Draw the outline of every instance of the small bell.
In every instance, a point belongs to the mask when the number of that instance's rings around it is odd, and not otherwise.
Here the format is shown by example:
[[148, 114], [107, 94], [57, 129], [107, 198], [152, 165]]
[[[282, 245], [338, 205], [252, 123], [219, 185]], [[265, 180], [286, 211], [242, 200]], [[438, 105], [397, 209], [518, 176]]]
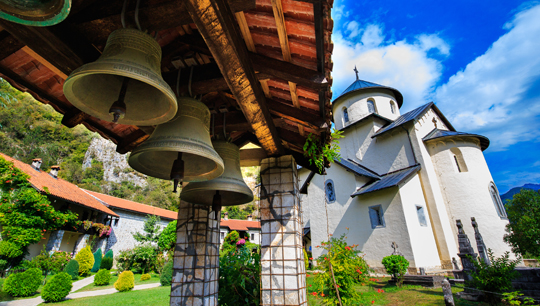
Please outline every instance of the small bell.
[[175, 188], [181, 182], [206, 181], [217, 177], [223, 173], [224, 165], [222, 159], [214, 149], [209, 135], [210, 110], [201, 102], [192, 98], [183, 97], [178, 99], [178, 105], [180, 110], [174, 118], [168, 122], [157, 126], [153, 133], [147, 140], [132, 151], [128, 161], [129, 165], [134, 169], [144, 174], [154, 177], [167, 180], [174, 180]]
[[161, 55], [161, 47], [150, 35], [135, 29], [124, 28], [114, 31], [109, 37], [103, 53], [98, 60], [80, 67], [71, 73], [64, 83], [64, 96], [77, 108], [90, 115], [103, 120], [129, 125], [142, 125], [147, 126], [165, 123], [174, 117], [178, 108], [175, 94], [162, 78], [160, 69]]
[[253, 201], [253, 194], [251, 190], [245, 183], [242, 176], [240, 165], [239, 148], [234, 144], [223, 141], [214, 141], [213, 146], [223, 160], [225, 165], [225, 170], [221, 176], [213, 180], [202, 182], [193, 182], [188, 184], [182, 190], [180, 197], [183, 200], [191, 203], [212, 206], [212, 210], [217, 211], [223, 206], [241, 205]]
[[0, 18], [16, 23], [31, 26], [49, 26], [57, 24], [63, 21], [69, 14], [71, 7], [71, 0], [0, 0]]

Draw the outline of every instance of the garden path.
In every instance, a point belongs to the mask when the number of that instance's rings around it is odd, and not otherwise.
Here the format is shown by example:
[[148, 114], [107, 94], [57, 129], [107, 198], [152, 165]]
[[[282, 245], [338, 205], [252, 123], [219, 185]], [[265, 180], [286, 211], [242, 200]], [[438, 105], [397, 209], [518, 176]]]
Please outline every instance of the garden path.
[[[78, 298], [96, 296], [112, 294], [119, 292], [115, 289], [112, 288], [108, 289], [99, 290], [91, 291], [86, 291], [74, 293], [70, 293], [65, 299], [74, 299]], [[35, 306], [45, 302], [43, 300], [40, 296], [35, 298], [18, 300], [5, 302], [0, 302], [0, 306]], [[153, 283], [151, 284], [137, 285], [131, 290], [139, 290], [148, 289], [160, 286], [160, 283]], [[74, 283], [73, 282], [73, 287], [72, 292], [81, 288], [93, 282], [81, 283], [85, 285], [78, 286], [78, 289], [75, 289], [75, 285], [80, 282], [82, 282], [91, 277], [93, 281], [93, 276]]]

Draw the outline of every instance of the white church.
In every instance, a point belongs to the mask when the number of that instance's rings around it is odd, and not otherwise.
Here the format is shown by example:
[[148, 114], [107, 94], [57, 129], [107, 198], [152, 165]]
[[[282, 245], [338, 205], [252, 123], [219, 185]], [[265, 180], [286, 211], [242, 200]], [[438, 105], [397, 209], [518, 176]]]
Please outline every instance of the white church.
[[298, 170], [303, 193], [301, 200], [306, 239], [315, 259], [321, 255], [323, 250], [315, 247], [328, 239], [328, 234], [338, 237], [347, 232], [348, 245], [357, 244], [368, 264], [376, 270], [382, 267], [381, 258], [393, 254], [392, 242], [397, 243], [399, 252], [410, 262], [409, 273], [415, 273], [419, 267], [432, 272], [452, 269], [452, 258], [456, 258], [459, 264], [456, 219], [461, 221], [474, 249], [477, 250], [471, 216], [476, 219], [486, 247], [492, 249], [497, 257], [511, 249], [503, 240], [508, 219], [497, 189], [482, 152], [489, 146], [489, 140], [484, 136], [456, 131], [434, 103], [429, 103], [402, 115], [400, 111], [403, 101], [402, 93], [395, 89], [357, 79], [333, 102], [333, 116], [336, 129], [342, 131], [344, 138], [340, 139], [341, 159], [326, 170], [327, 175], [315, 175], [305, 168]]

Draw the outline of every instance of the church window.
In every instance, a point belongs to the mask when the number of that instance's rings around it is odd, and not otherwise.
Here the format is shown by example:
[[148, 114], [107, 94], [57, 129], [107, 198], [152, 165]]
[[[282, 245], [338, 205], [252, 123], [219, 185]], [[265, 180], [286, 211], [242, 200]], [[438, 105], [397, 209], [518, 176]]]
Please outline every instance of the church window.
[[375, 105], [373, 100], [371, 99], [367, 101], [368, 111], [368, 113], [375, 113]]
[[385, 225], [382, 207], [381, 205], [375, 205], [377, 206], [373, 206], [369, 207], [369, 214], [372, 227], [373, 228], [381, 227], [385, 227]]
[[427, 222], [426, 220], [424, 208], [423, 206], [418, 206], [417, 204], [416, 209], [420, 225], [423, 226], [427, 226]]
[[225, 237], [225, 232], [220, 232], [220, 238], [222, 241]]
[[348, 108], [347, 110], [347, 108], [343, 108], [343, 114], [344, 122], [349, 122]]
[[451, 148], [450, 150], [453, 156], [453, 162], [456, 166], [457, 171], [460, 172], [468, 172], [468, 169], [464, 159], [463, 156], [462, 152], [457, 148], [453, 147], [455, 148]]
[[494, 183], [490, 181], [489, 189], [492, 199], [499, 217], [503, 218], [507, 218], [507, 215], [503, 204], [497, 189]]
[[336, 197], [334, 185], [333, 181], [330, 179], [326, 181], [325, 186], [325, 190], [327, 203], [332, 203], [336, 201]]
[[394, 101], [390, 101], [391, 110], [392, 114], [395, 114], [396, 112], [396, 105]]

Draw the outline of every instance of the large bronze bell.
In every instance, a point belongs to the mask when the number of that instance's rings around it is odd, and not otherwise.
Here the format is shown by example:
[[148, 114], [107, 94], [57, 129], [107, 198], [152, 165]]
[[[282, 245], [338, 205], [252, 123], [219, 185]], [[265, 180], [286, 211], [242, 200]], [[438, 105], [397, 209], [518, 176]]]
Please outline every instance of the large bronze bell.
[[253, 201], [253, 194], [251, 190], [245, 183], [243, 179], [240, 167], [240, 163], [239, 148], [234, 144], [223, 141], [214, 141], [213, 145], [215, 149], [224, 161], [225, 165], [225, 171], [220, 177], [206, 182], [193, 182], [188, 184], [182, 190], [180, 197], [183, 200], [192, 203], [207, 205], [212, 205], [215, 210], [220, 210], [220, 206], [228, 206], [244, 204]]
[[0, 0], [0, 18], [17, 23], [32, 26], [49, 26], [57, 24], [64, 20], [69, 14], [71, 7], [71, 0]]
[[138, 30], [123, 28], [115, 31], [110, 35], [103, 53], [97, 61], [84, 65], [73, 71], [64, 84], [64, 95], [73, 105], [82, 111], [100, 119], [128, 125], [141, 125], [148, 126], [164, 123], [172, 119], [177, 111], [177, 103], [175, 95], [166, 82], [162, 79], [160, 67], [161, 57], [161, 47], [151, 36]]
[[175, 182], [175, 190], [179, 181], [193, 182], [211, 180], [221, 175], [224, 170], [224, 164], [222, 159], [214, 149], [209, 135], [210, 113], [208, 107], [201, 102], [193, 98], [181, 97], [178, 101], [179, 112], [171, 121], [157, 126], [151, 136], [143, 143], [132, 151], [128, 161], [129, 165], [134, 169], [146, 175], [167, 180], [172, 178]]

